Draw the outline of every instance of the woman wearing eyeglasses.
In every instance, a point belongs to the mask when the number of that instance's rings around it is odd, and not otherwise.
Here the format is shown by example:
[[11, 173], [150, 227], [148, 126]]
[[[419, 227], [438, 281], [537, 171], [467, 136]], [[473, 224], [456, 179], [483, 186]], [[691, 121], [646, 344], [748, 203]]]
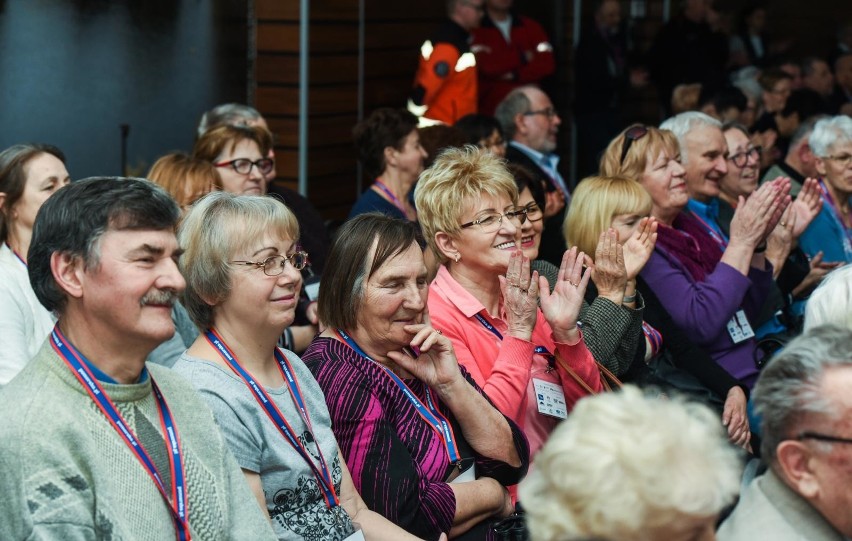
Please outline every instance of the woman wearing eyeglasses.
[[365, 213], [378, 211], [390, 216], [413, 221], [417, 221], [417, 214], [410, 198], [410, 192], [423, 168], [427, 153], [420, 143], [420, 138], [417, 126], [417, 117], [403, 109], [381, 108], [376, 110], [354, 128], [353, 132], [355, 144], [359, 155], [359, 160], [367, 175], [375, 180], [361, 196], [350, 211], [349, 218]]
[[527, 216], [517, 210], [518, 194], [514, 181], [501, 161], [489, 153], [469, 147], [445, 151], [421, 177], [416, 194], [416, 201], [427, 242], [442, 264], [430, 288], [428, 306], [433, 325], [452, 341], [457, 358], [500, 411], [520, 425], [529, 440], [531, 457], [537, 451], [560, 420], [565, 418], [577, 399], [603, 389], [598, 368], [584, 342], [577, 322], [590, 271], [583, 271], [584, 255], [574, 250], [566, 252], [558, 273], [558, 281], [552, 292], [546, 280], [530, 269], [529, 258], [524, 255], [522, 229]]
[[[261, 125], [222, 125], [213, 128], [201, 135], [194, 146], [193, 157], [199, 159], [211, 162], [217, 169], [221, 178], [221, 187], [223, 191], [239, 195], [266, 195], [268, 190], [267, 181], [276, 166], [273, 159], [269, 158], [272, 145], [272, 137], [269, 131]], [[302, 324], [288, 327], [282, 339], [288, 348], [299, 352], [304, 351], [318, 330], [318, 321], [316, 317], [316, 304], [311, 302], [305, 297], [299, 305], [299, 320]], [[301, 209], [303, 217], [310, 214]]]
[[766, 238], [778, 223], [789, 202], [789, 181], [781, 179], [765, 184], [739, 204], [731, 223], [730, 239], [724, 239], [699, 218], [686, 209], [688, 197], [678, 142], [673, 132], [643, 126], [631, 126], [612, 141], [601, 160], [601, 174], [605, 176], [622, 176], [638, 181], [652, 197], [651, 215], [659, 222], [658, 238], [654, 251], [641, 276], [679, 326], [733, 376], [750, 387], [754, 385], [758, 372], [755, 335], [752, 323], [768, 292], [772, 279], [771, 269], [764, 256]]
[[[197, 201], [181, 223], [178, 238], [185, 251], [180, 266], [188, 284], [182, 299], [195, 324], [204, 331], [173, 367], [192, 383], [209, 405], [261, 508], [267, 513], [279, 540], [325, 539], [336, 540], [414, 538], [367, 508], [357, 492], [339, 451], [322, 391], [297, 355], [276, 346], [283, 330], [292, 322], [301, 284], [300, 270], [306, 264], [307, 254], [297, 251], [298, 226], [294, 215], [276, 199], [216, 192]], [[353, 522], [359, 524], [364, 536], [359, 537]]]
[[[755, 334], [759, 337], [772, 333], [786, 332], [788, 325], [792, 325], [794, 321], [792, 312], [782, 323], [774, 315], [787, 309], [786, 298], [792, 294], [794, 298], [804, 298], [832, 267], [821, 263], [821, 257], [810, 265], [808, 259], [798, 246], [798, 239], [821, 210], [818, 180], [807, 179], [796, 199], [791, 203], [780, 222], [767, 238], [766, 258], [772, 265], [774, 282], [768, 297], [756, 319]], [[748, 131], [745, 127], [737, 123], [726, 123], [722, 128], [728, 150], [726, 175], [720, 179], [719, 212], [717, 221], [725, 235], [730, 235], [730, 226], [740, 197], [749, 197], [758, 187], [761, 148], [752, 145]]]
[[816, 166], [820, 175], [819, 186], [823, 200], [823, 207], [819, 214], [801, 237], [801, 247], [810, 257], [815, 258], [822, 252], [824, 261], [852, 263], [852, 210], [849, 205], [852, 200], [852, 119], [846, 116], [837, 116], [832, 118], [820, 120], [815, 126], [809, 141], [812, 150], [817, 157]]
[[222, 190], [230, 193], [249, 195], [264, 195], [268, 192], [266, 176], [274, 170], [274, 161], [268, 157], [273, 142], [269, 131], [259, 126], [238, 126], [222, 125], [206, 132], [196, 141], [193, 151], [194, 158], [210, 162], [217, 168], [221, 177]]

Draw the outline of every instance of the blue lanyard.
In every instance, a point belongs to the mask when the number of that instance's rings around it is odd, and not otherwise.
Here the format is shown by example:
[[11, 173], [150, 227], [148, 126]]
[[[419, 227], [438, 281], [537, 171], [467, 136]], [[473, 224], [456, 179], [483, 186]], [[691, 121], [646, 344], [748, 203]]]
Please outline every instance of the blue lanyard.
[[292, 398], [298, 409], [316, 446], [320, 464], [319, 469], [300, 441], [284, 416], [262, 387], [258, 384], [250, 373], [243, 368], [222, 339], [212, 328], [205, 332], [205, 336], [208, 341], [218, 352], [229, 367], [241, 378], [270, 419], [282, 435], [310, 467], [322, 492], [327, 505], [330, 509], [340, 504], [334, 486], [333, 481], [317, 440], [313, 435], [312, 425], [307, 412], [298, 383], [285, 356], [276, 347], [275, 356]]
[[435, 406], [431, 396], [430, 388], [426, 388], [426, 396], [428, 407], [419, 399], [403, 380], [386, 367], [370, 358], [357, 344], [350, 336], [341, 329], [337, 329], [338, 336], [352, 349], [360, 356], [378, 365], [389, 378], [396, 384], [418, 413], [441, 437], [444, 442], [449, 461], [454, 464], [459, 464], [461, 458], [451, 425]]
[[[537, 345], [534, 349], [534, 354], [540, 354], [547, 357], [549, 366], [548, 371], [552, 370], [555, 366], [555, 356], [545, 347], [541, 345]], [[499, 331], [478, 312], [474, 316], [480, 323], [484, 327], [502, 341], [503, 337]]]
[[161, 425], [169, 450], [169, 463], [172, 476], [172, 493], [170, 498], [164, 486], [162, 479], [149, 455], [127, 424], [111, 400], [86, 364], [84, 357], [66, 338], [57, 325], [51, 333], [51, 344], [53, 348], [66, 364], [90, 396], [131, 451], [141, 463], [156, 485], [172, 512], [178, 541], [191, 541], [186, 500], [184, 469], [178, 433], [169, 409], [163, 396], [152, 377], [151, 379], [152, 389], [157, 402]]
[[714, 228], [698, 215], [698, 213], [691, 211], [694, 218], [696, 218], [706, 231], [711, 237], [719, 246], [723, 252], [727, 247], [728, 241], [722, 236], [720, 235], [718, 231]]

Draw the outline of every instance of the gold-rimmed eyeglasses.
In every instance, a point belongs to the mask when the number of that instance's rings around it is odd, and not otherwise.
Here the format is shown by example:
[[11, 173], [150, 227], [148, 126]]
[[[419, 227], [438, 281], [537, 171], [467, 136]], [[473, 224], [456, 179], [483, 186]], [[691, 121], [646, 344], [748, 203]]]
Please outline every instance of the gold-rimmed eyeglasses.
[[248, 261], [232, 261], [230, 263], [250, 266], [254, 266], [263, 270], [264, 274], [268, 276], [278, 276], [282, 274], [288, 261], [296, 270], [300, 270], [304, 269], [308, 262], [308, 254], [303, 251], [298, 251], [286, 256], [279, 254], [268, 257], [262, 261], [258, 262]]

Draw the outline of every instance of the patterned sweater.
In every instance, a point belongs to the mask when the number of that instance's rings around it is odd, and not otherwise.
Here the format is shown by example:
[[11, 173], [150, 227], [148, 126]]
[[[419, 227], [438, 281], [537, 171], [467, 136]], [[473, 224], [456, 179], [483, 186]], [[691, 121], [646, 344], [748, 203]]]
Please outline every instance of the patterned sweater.
[[[303, 356], [303, 361], [313, 373], [325, 393], [332, 419], [333, 429], [356, 486], [368, 507], [415, 535], [428, 539], [437, 539], [441, 532], [448, 532], [451, 528], [456, 507], [455, 496], [448, 483], [444, 482], [450, 472], [446, 451], [441, 438], [421, 417], [379, 365], [360, 356], [345, 344], [334, 339], [317, 337]], [[504, 485], [516, 484], [527, 471], [529, 451], [527, 443], [520, 429], [508, 418], [517, 451], [523, 462], [519, 468], [476, 454], [464, 440], [461, 430], [444, 404], [437, 402], [436, 407], [451, 421], [463, 458], [474, 457], [477, 477], [492, 477]], [[488, 524], [482, 524], [458, 539], [489, 539]], [[424, 401], [426, 386], [416, 380], [406, 380], [406, 384]], [[463, 375], [481, 393], [467, 372], [463, 370]]]
[[[0, 430], [0, 540], [41, 539], [74, 540], [143, 540], [158, 541], [176, 539], [170, 510], [148, 474], [47, 341], [39, 352], [12, 382], [0, 391], [0, 409], [5, 415]], [[162, 392], [173, 415], [183, 448], [190, 530], [193, 541], [276, 539], [216, 426], [211, 413], [187, 382], [164, 367], [148, 364], [148, 370]], [[167, 451], [149, 377], [141, 383], [125, 385], [102, 383], [104, 389], [154, 461], [169, 491], [171, 484]]]

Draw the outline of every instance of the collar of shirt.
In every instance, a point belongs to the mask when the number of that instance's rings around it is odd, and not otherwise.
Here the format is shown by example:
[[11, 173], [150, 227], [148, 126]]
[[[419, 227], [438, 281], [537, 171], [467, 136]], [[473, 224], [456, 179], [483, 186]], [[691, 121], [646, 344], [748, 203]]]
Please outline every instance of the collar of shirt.
[[[84, 357], [82, 359], [84, 363], [89, 369], [98, 381], [111, 384], [120, 384], [115, 379], [108, 375]], [[144, 383], [148, 378], [148, 371], [146, 367], [144, 367], [136, 383]]]
[[558, 171], [557, 167], [559, 163], [560, 159], [556, 154], [550, 154], [546, 155], [515, 141], [511, 141], [509, 144], [524, 153], [536, 162], [544, 165], [549, 168], [551, 173], [555, 173]]
[[719, 204], [718, 199], [714, 198], [708, 203], [703, 203], [694, 199], [690, 198], [687, 205], [690, 210], [708, 223], [708, 224], [721, 233], [721, 229], [718, 223], [719, 211]]
[[469, 292], [454, 279], [444, 265], [441, 265], [431, 285], [439, 292], [462, 313], [469, 318], [478, 313], [485, 311], [485, 307]]

